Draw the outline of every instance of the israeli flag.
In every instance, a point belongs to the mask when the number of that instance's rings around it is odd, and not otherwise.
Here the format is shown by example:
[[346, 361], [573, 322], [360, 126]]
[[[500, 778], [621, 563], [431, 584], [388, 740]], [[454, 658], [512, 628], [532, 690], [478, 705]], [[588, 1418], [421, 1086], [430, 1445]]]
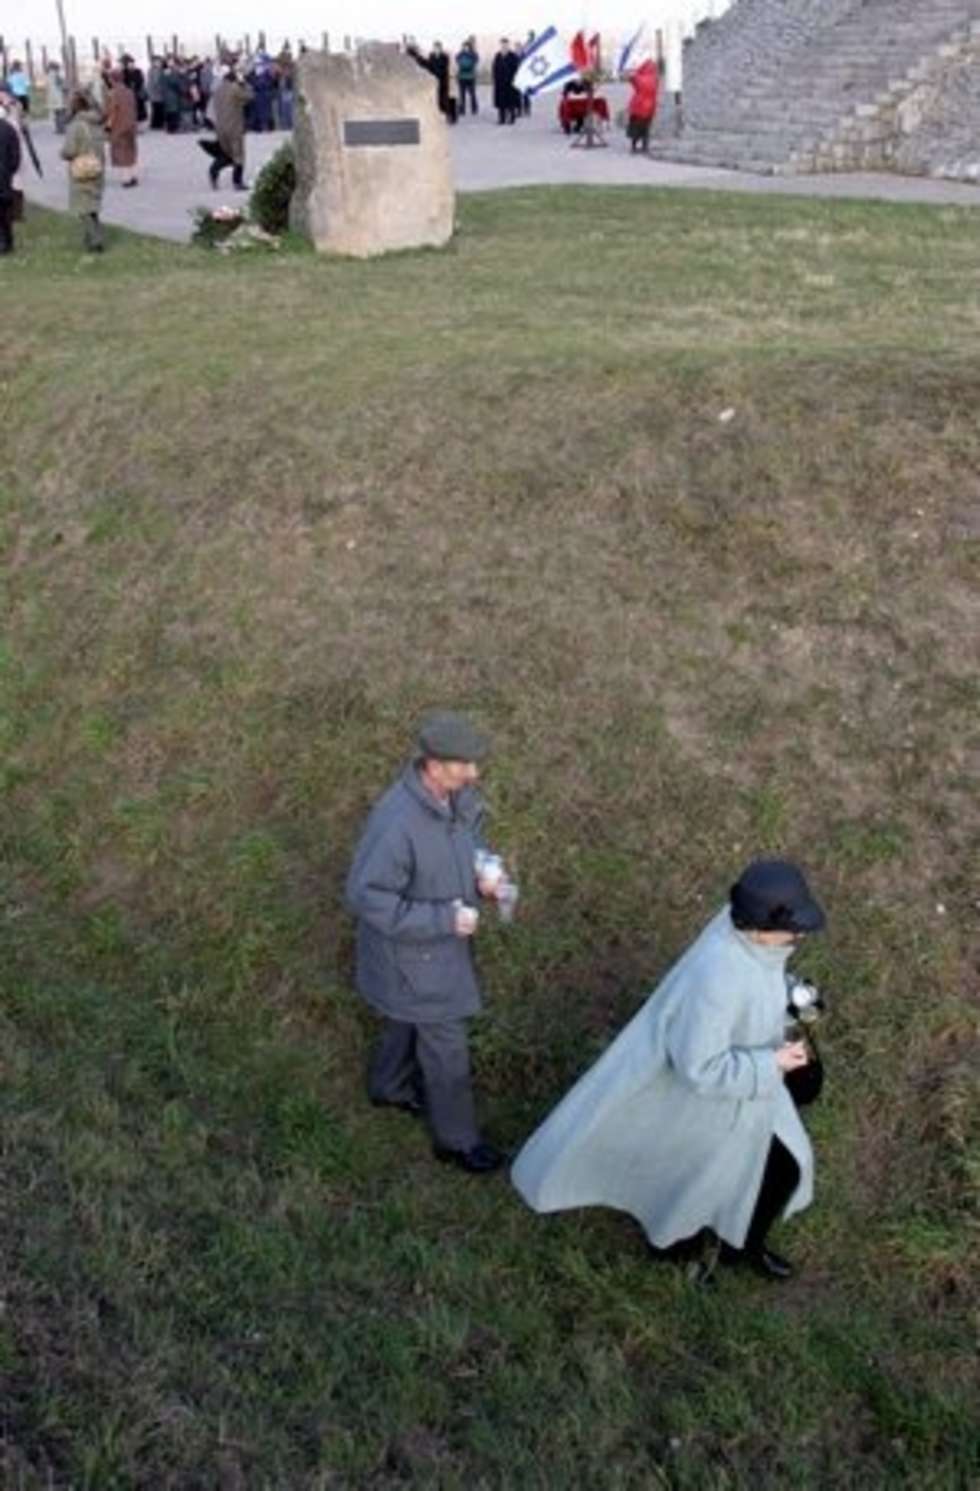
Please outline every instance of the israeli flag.
[[636, 67], [648, 56], [652, 55], [652, 49], [646, 23], [642, 22], [636, 30], [622, 45], [619, 56], [616, 71], [616, 75], [620, 77], [629, 70]]
[[568, 47], [559, 36], [555, 27], [551, 26], [537, 36], [525, 52], [514, 80], [514, 87], [521, 92], [536, 95], [557, 87], [576, 74], [577, 70], [569, 59]]

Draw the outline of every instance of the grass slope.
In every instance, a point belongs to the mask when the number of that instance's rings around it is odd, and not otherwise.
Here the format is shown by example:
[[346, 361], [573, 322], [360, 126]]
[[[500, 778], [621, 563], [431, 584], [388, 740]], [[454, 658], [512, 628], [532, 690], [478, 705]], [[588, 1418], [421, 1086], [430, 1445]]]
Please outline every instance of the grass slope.
[[[975, 761], [980, 378], [978, 216], [951, 209], [561, 188], [465, 199], [452, 250], [361, 265], [295, 255], [239, 262], [113, 233], [103, 261], [80, 258], [74, 222], [33, 213], [1, 278], [7, 351], [0, 380], [2, 851], [0, 1468], [9, 1487], [136, 1488], [501, 1488], [972, 1487], [980, 1476], [977, 1347], [980, 1144]], [[488, 780], [497, 840], [518, 853], [526, 897], [519, 925], [480, 936], [489, 1007], [475, 1034], [481, 1102], [492, 1134], [518, 1143], [633, 1010], [753, 852], [802, 857], [831, 913], [831, 933], [804, 956], [831, 993], [829, 1092], [813, 1116], [819, 1201], [788, 1238], [804, 1276], [783, 1292], [734, 1275], [709, 1299], [649, 1262], [637, 1228], [614, 1213], [533, 1218], [501, 1179], [476, 1183], [434, 1167], [419, 1129], [366, 1107], [360, 1077], [372, 1021], [349, 990], [350, 930], [338, 898], [357, 824], [402, 755], [419, 711], [442, 701], [474, 712], [499, 742]]]

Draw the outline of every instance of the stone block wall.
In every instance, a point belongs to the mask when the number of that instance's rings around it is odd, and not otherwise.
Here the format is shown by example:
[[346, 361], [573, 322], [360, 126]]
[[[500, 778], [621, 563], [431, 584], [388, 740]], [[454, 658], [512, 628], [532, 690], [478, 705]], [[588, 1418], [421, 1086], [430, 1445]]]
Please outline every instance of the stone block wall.
[[980, 182], [980, 22], [973, 22], [966, 32], [933, 50], [875, 101], [860, 108], [814, 150], [797, 153], [788, 164], [791, 170], [807, 172], [889, 170], [911, 175], [927, 175], [948, 179]]

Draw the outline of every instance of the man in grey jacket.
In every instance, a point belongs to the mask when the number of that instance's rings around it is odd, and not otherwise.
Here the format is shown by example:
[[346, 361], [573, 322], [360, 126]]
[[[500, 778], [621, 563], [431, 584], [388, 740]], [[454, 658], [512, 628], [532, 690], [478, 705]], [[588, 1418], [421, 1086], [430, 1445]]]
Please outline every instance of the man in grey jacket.
[[506, 1157], [482, 1139], [477, 1126], [470, 1074], [466, 1020], [480, 1009], [480, 993], [473, 962], [472, 941], [479, 922], [477, 896], [494, 897], [496, 884], [477, 880], [476, 858], [482, 847], [483, 802], [475, 788], [488, 743], [466, 719], [446, 711], [429, 716], [421, 726], [415, 758], [375, 804], [363, 831], [347, 881], [347, 905], [357, 919], [356, 979], [359, 992], [386, 1021], [370, 1066], [368, 1085], [373, 1104], [428, 1116], [437, 1157], [474, 1174], [497, 1170]]

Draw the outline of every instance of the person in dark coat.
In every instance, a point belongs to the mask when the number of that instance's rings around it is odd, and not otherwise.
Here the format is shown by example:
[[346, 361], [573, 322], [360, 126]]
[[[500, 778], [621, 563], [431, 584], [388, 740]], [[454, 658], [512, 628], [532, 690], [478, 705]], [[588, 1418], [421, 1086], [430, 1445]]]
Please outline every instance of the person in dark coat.
[[498, 52], [493, 57], [492, 70], [493, 103], [498, 113], [498, 125], [514, 124], [520, 111], [520, 96], [514, 85], [514, 79], [520, 64], [520, 57], [511, 47], [507, 38], [502, 38]]
[[16, 195], [14, 181], [21, 165], [22, 155], [19, 129], [10, 121], [8, 109], [0, 98], [0, 255], [10, 254], [14, 248], [13, 224]]
[[247, 75], [247, 82], [252, 90], [251, 110], [249, 127], [259, 133], [269, 132], [275, 129], [274, 105], [277, 88], [276, 76], [270, 60], [266, 53], [260, 52], [256, 57], [252, 67]]
[[137, 125], [145, 123], [148, 117], [147, 92], [143, 71], [137, 66], [133, 58], [128, 54], [123, 54], [120, 60], [123, 84], [133, 92], [136, 105], [136, 115]]
[[163, 130], [165, 123], [164, 92], [163, 80], [164, 64], [160, 57], [154, 56], [149, 70], [148, 81], [148, 97], [150, 109], [150, 129], [155, 130]]
[[422, 68], [427, 71], [435, 78], [437, 87], [437, 102], [440, 110], [452, 123], [456, 122], [456, 103], [450, 92], [450, 58], [443, 48], [441, 42], [435, 41], [427, 57], [422, 55], [418, 48], [413, 45], [408, 46], [407, 51]]
[[376, 803], [363, 830], [347, 880], [346, 903], [357, 920], [356, 982], [359, 992], [385, 1021], [383, 1034], [369, 1066], [368, 1091], [373, 1104], [428, 1116], [436, 1156], [474, 1174], [499, 1169], [504, 1157], [481, 1137], [477, 1124], [470, 1075], [466, 1022], [481, 1004], [471, 944], [478, 925], [477, 897], [498, 898], [501, 882], [477, 877], [478, 852], [485, 849], [482, 834], [483, 803], [475, 788], [487, 744], [467, 720], [444, 711], [429, 717], [421, 726], [415, 758]]
[[176, 134], [180, 129], [182, 111], [184, 104], [184, 80], [180, 69], [175, 59], [168, 58], [164, 64], [160, 80], [164, 124], [167, 133]]

